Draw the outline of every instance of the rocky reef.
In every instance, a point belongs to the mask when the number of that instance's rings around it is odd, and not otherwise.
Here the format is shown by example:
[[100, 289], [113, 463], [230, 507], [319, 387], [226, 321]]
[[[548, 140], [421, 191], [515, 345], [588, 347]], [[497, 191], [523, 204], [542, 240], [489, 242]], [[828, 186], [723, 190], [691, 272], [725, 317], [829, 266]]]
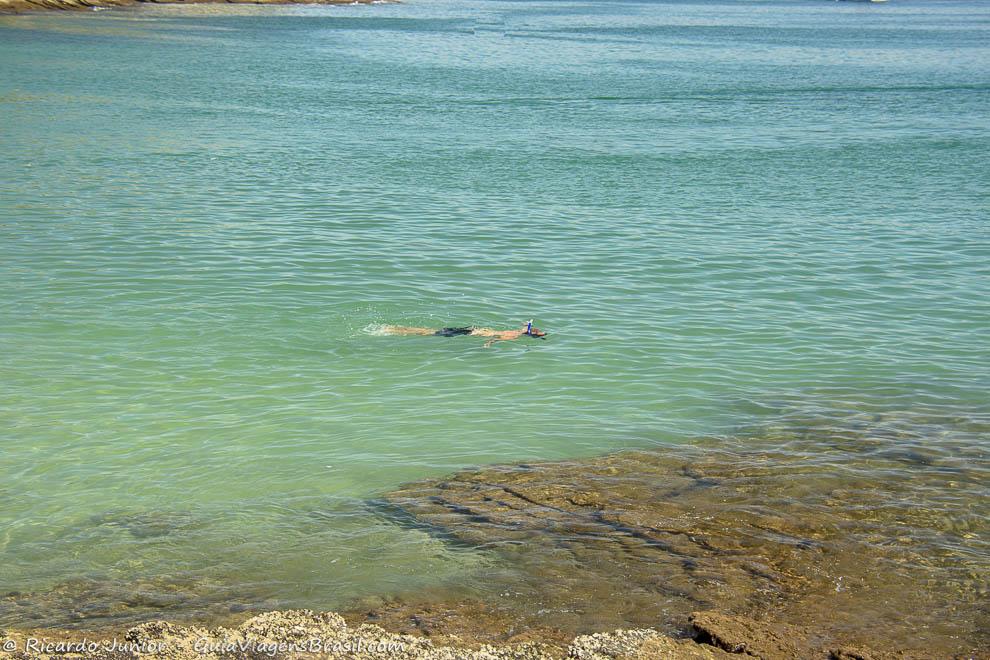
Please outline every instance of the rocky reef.
[[[487, 550], [501, 558], [506, 568], [489, 576], [481, 598], [508, 629], [523, 630], [543, 626], [569, 632], [643, 626], [685, 635], [684, 618], [691, 611], [711, 610], [807, 632], [786, 637], [807, 639], [804, 650], [831, 645], [877, 646], [921, 657], [968, 657], [990, 647], [987, 600], [990, 559], [986, 546], [985, 456], [966, 456], [964, 449], [907, 450], [874, 434], [872, 443], [840, 436], [804, 438], [790, 434], [785, 442], [764, 438], [735, 443], [714, 441], [652, 451], [634, 451], [579, 461], [492, 467], [408, 486], [387, 496], [382, 506], [404, 524], [424, 526], [447, 539]], [[384, 606], [372, 612], [370, 619], [395, 625], [410, 619], [401, 607]]]

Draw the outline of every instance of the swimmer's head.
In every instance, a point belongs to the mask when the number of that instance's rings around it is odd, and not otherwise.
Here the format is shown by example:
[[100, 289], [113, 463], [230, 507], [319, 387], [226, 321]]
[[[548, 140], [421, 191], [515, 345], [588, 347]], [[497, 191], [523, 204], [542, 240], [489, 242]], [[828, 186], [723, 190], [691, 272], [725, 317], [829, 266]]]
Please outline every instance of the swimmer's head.
[[533, 322], [531, 319], [526, 325], [525, 329], [524, 334], [536, 338], [545, 338], [546, 334], [545, 332], [533, 326]]

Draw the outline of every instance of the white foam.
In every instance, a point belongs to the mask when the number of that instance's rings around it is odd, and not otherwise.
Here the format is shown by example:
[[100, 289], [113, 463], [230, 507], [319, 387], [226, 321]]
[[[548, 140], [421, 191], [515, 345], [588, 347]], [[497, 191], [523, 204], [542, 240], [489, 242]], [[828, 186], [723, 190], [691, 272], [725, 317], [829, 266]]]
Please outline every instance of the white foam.
[[391, 334], [390, 330], [390, 326], [383, 324], [371, 324], [362, 329], [365, 333], [376, 336], [387, 336]]

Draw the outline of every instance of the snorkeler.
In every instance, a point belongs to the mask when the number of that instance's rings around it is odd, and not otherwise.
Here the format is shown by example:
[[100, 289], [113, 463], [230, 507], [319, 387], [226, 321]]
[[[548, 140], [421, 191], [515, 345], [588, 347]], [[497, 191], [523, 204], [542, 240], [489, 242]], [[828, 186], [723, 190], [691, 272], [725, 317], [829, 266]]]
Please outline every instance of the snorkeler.
[[525, 336], [544, 339], [547, 333], [533, 326], [531, 320], [518, 330], [497, 330], [489, 328], [481, 328], [472, 326], [462, 327], [446, 327], [438, 329], [415, 327], [384, 325], [382, 330], [385, 334], [400, 335], [429, 335], [447, 337], [466, 335], [487, 337], [491, 338], [483, 345], [487, 348], [497, 341], [511, 341]]

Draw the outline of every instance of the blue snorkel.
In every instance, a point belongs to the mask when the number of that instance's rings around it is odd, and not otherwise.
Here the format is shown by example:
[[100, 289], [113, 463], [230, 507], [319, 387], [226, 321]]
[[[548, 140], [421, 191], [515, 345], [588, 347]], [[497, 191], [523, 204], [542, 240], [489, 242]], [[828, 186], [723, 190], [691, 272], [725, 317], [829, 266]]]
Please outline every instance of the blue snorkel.
[[545, 339], [545, 334], [537, 328], [537, 332], [541, 332], [541, 334], [537, 335], [533, 333], [533, 321], [531, 320], [527, 323], [525, 332], [521, 333], [524, 335], [539, 339]]

